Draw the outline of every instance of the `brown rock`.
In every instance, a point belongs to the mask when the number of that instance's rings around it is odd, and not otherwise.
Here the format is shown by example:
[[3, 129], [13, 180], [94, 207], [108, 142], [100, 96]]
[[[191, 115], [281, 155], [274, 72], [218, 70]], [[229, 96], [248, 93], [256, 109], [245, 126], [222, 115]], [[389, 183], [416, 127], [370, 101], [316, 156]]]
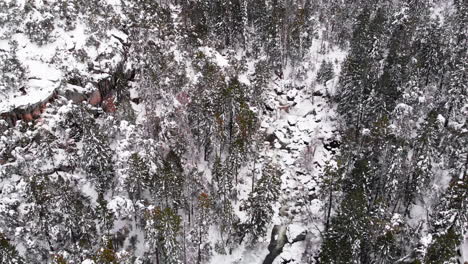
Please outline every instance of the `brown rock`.
[[41, 107], [37, 107], [32, 113], [32, 117], [36, 119], [37, 118], [40, 116], [41, 112]]
[[116, 108], [114, 101], [114, 97], [112, 96], [108, 96], [103, 102], [103, 106], [104, 111], [113, 113], [114, 112], [117, 110], [117, 106]]
[[32, 121], [33, 121], [33, 117], [31, 113], [25, 113], [24, 115], [23, 113], [22, 119], [27, 122]]
[[95, 106], [101, 103], [102, 99], [101, 94], [99, 90], [97, 90], [93, 92], [90, 97], [88, 101], [91, 105]]

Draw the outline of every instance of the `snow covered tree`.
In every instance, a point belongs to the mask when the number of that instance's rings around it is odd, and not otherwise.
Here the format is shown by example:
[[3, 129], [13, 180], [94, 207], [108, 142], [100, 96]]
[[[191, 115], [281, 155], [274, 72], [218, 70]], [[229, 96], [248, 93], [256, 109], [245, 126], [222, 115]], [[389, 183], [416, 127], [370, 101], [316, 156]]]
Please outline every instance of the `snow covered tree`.
[[97, 205], [95, 209], [96, 214], [98, 221], [101, 235], [105, 238], [107, 237], [108, 238], [111, 232], [114, 225], [114, 216], [112, 212], [108, 207], [108, 203], [105, 199], [103, 195], [103, 193], [99, 193], [97, 199]]
[[98, 240], [95, 219], [95, 213], [91, 204], [90, 198], [81, 193], [79, 189], [69, 180], [61, 179], [61, 176], [54, 185], [56, 188], [59, 194], [56, 207], [59, 209], [55, 213], [60, 221], [58, 226], [62, 232], [58, 232], [57, 238], [59, 253], [64, 256], [68, 256], [65, 259], [70, 262], [80, 260], [84, 252], [91, 251], [94, 249], [95, 244]]
[[18, 48], [18, 42], [14, 40], [8, 41], [9, 51], [4, 50], [0, 49], [0, 95], [6, 95], [12, 92], [17, 93], [23, 91], [24, 94], [24, 86], [26, 81], [26, 77], [27, 69], [19, 60], [17, 56]]
[[25, 13], [24, 28], [25, 32], [28, 36], [32, 42], [35, 42], [39, 45], [43, 45], [53, 40], [53, 36], [52, 33], [55, 28], [54, 21], [54, 16], [44, 7], [38, 9], [32, 6], [32, 1], [28, 1], [25, 6]]
[[368, 9], [364, 9], [358, 17], [353, 32], [353, 36], [351, 40], [351, 50], [343, 64], [339, 83], [340, 86], [336, 96], [338, 103], [338, 112], [344, 116], [349, 128], [353, 130], [357, 136], [361, 127], [366, 127], [367, 123], [363, 120], [367, 115], [368, 101], [371, 91], [369, 80], [369, 70], [370, 64], [368, 55], [370, 48], [369, 46], [368, 31], [370, 12]]
[[284, 5], [285, 3], [281, 0], [272, 0], [269, 7], [268, 11], [266, 29], [265, 49], [269, 50], [268, 57], [268, 61], [270, 66], [277, 75], [282, 76], [283, 72], [284, 52], [282, 43], [283, 31], [285, 20], [285, 9]]
[[114, 173], [113, 160], [113, 151], [110, 149], [108, 141], [105, 135], [100, 130], [99, 125], [92, 123], [95, 121], [84, 121], [90, 123], [85, 128], [83, 139], [83, 147], [81, 159], [82, 166], [87, 175], [96, 185], [97, 193], [105, 193], [113, 184]]
[[145, 212], [145, 233], [148, 244], [151, 250], [151, 261], [158, 263], [173, 264], [178, 264], [182, 263], [181, 258], [181, 249], [177, 238], [180, 232], [181, 218], [170, 208], [161, 209], [158, 207]]
[[105, 245], [104, 247], [99, 248], [97, 253], [93, 258], [96, 264], [116, 264], [120, 263], [117, 255], [113, 248], [112, 241], [108, 240], [109, 241], [104, 241]]
[[192, 246], [189, 250], [191, 256], [192, 256], [189, 260], [190, 263], [198, 263], [196, 264], [205, 263], [209, 259], [212, 253], [211, 251], [211, 247], [208, 236], [210, 227], [213, 223], [213, 216], [211, 212], [214, 202], [210, 196], [206, 193], [202, 192], [197, 198], [196, 208], [196, 212], [194, 221], [194, 225], [190, 234], [190, 243]]
[[428, 115], [420, 130], [418, 132], [418, 138], [416, 139], [416, 143], [414, 147], [414, 170], [407, 179], [405, 195], [406, 210], [405, 214], [409, 213], [410, 204], [414, 203], [414, 198], [425, 193], [424, 188], [427, 188], [434, 179], [433, 166], [438, 163], [441, 154], [438, 149], [439, 141], [439, 127], [437, 119], [437, 115], [435, 111], [431, 111]]
[[250, 242], [255, 243], [260, 238], [264, 237], [266, 234], [268, 226], [273, 216], [273, 212], [272, 203], [278, 200], [281, 182], [279, 169], [273, 164], [267, 164], [262, 171], [262, 175], [256, 183], [254, 190], [249, 195], [248, 199], [242, 203], [242, 210], [246, 210], [248, 218], [247, 222], [240, 224], [241, 240], [242, 241], [244, 236], [248, 235]]
[[225, 201], [229, 199], [232, 193], [233, 189], [233, 175], [227, 172], [226, 167], [220, 157], [216, 157], [214, 163], [213, 167], [212, 174], [214, 178], [216, 188], [216, 192], [217, 200], [220, 201]]
[[155, 186], [165, 206], [168, 207], [177, 209], [182, 205], [184, 197], [183, 196], [183, 188], [185, 180], [183, 173], [183, 169], [180, 158], [174, 151], [170, 151], [167, 155], [157, 175], [157, 186]]
[[0, 259], [1, 263], [8, 264], [20, 264], [25, 263], [22, 257], [20, 256], [19, 256], [18, 252], [13, 245], [11, 245], [8, 239], [1, 233], [0, 234]]
[[331, 80], [334, 76], [333, 62], [327, 62], [324, 60], [323, 60], [320, 65], [316, 78], [317, 82], [321, 83], [321, 84], [325, 85], [327, 81]]
[[466, 197], [468, 197], [468, 183], [465, 170], [465, 174], [462, 179], [458, 179], [458, 175], [452, 175], [454, 176], [448, 189], [437, 206], [437, 214], [434, 216], [435, 220], [432, 229], [433, 239], [428, 248], [424, 259], [425, 263], [458, 263], [457, 259], [458, 255], [457, 251], [459, 246], [463, 240], [463, 235], [466, 231], [466, 222], [468, 218], [468, 203]]
[[127, 191], [131, 200], [136, 202], [141, 199], [144, 191], [147, 188], [148, 184], [147, 182], [150, 180], [149, 175], [149, 168], [147, 164], [143, 158], [137, 153], [133, 153], [130, 157], [128, 161], [129, 165], [128, 166], [128, 176], [125, 183]]
[[389, 43], [389, 52], [387, 56], [383, 72], [376, 90], [378, 99], [380, 97], [381, 106], [380, 111], [383, 113], [391, 112], [394, 108], [397, 100], [401, 94], [401, 84], [405, 82], [407, 77], [407, 69], [406, 67], [410, 59], [409, 52], [409, 33], [408, 24], [402, 23], [395, 28]]
[[[345, 178], [343, 184], [343, 189], [344, 197], [336, 216], [332, 218], [330, 227], [325, 234], [320, 254], [320, 261], [324, 263], [347, 263], [351, 262], [358, 263], [369, 263], [370, 252], [369, 249], [370, 243], [368, 235], [370, 222], [370, 217], [368, 213], [368, 205], [365, 190], [366, 182], [369, 172], [369, 165], [367, 160], [363, 159], [356, 161], [350, 175]], [[340, 251], [340, 255], [335, 253]]]

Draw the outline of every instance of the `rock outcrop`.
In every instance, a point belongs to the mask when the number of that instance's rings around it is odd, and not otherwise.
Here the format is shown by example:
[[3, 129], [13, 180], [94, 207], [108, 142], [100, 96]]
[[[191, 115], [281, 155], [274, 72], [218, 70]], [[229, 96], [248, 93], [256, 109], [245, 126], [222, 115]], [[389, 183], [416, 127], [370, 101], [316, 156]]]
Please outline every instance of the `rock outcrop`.
[[125, 73], [124, 67], [120, 64], [114, 73], [108, 77], [92, 84], [95, 88], [93, 92], [88, 92], [87, 89], [74, 85], [68, 84], [63, 87], [59, 87], [53, 90], [49, 96], [44, 97], [41, 101], [31, 104], [15, 106], [7, 111], [0, 113], [0, 118], [6, 121], [7, 125], [11, 127], [16, 125], [17, 121], [22, 120], [26, 122], [30, 122], [39, 118], [44, 111], [47, 105], [60, 96], [72, 101], [75, 104], [86, 102], [94, 106], [100, 106], [107, 112], [115, 112], [116, 108], [114, 100], [122, 98], [123, 88], [127, 82], [135, 79], [135, 69]]

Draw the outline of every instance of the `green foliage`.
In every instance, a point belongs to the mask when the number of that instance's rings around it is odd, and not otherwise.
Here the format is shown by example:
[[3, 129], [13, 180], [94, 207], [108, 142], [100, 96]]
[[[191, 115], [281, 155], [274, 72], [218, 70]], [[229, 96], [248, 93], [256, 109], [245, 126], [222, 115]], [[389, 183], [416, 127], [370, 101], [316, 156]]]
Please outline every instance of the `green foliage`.
[[85, 128], [83, 139], [83, 148], [81, 160], [82, 166], [88, 177], [95, 182], [98, 193], [103, 193], [111, 187], [113, 183], [114, 172], [113, 157], [113, 151], [110, 149], [107, 137], [100, 131], [100, 127], [96, 125], [92, 120]]
[[14, 246], [10, 244], [9, 240], [1, 233], [0, 234], [0, 262], [6, 264], [20, 264], [25, 263], [21, 256], [19, 256], [18, 252]]
[[142, 199], [142, 194], [144, 190], [148, 185], [147, 183], [150, 179], [149, 172], [149, 168], [146, 161], [142, 159], [138, 153], [133, 153], [129, 158], [128, 162], [129, 166], [129, 170], [128, 177], [126, 180], [126, 187], [129, 194], [129, 198], [135, 201]]
[[326, 82], [330, 80], [334, 77], [334, 74], [333, 63], [331, 62], [323, 60], [317, 73], [316, 79], [317, 81], [318, 82], [324, 85], [325, 85]]
[[63, 256], [61, 255], [57, 255], [59, 254], [55, 255], [54, 255], [52, 260], [52, 264], [67, 264], [67, 262]]
[[247, 211], [248, 220], [240, 226], [242, 237], [248, 234], [250, 238], [251, 243], [255, 243], [260, 238], [266, 236], [267, 229], [273, 215], [273, 203], [277, 201], [280, 191], [281, 182], [279, 169], [274, 164], [266, 164], [263, 169], [261, 178], [257, 182], [253, 191], [249, 195], [248, 199], [242, 203], [241, 209]]
[[428, 264], [433, 264], [446, 263], [450, 261], [454, 261], [457, 256], [457, 247], [459, 246], [461, 239], [460, 235], [457, 235], [453, 228], [449, 228], [447, 232], [436, 237], [434, 242], [430, 245], [427, 251], [424, 262]]
[[[320, 254], [320, 260], [324, 263], [343, 263], [356, 262], [366, 260], [371, 252], [367, 252], [368, 240], [368, 235], [370, 224], [370, 220], [366, 195], [365, 188], [366, 179], [370, 171], [368, 159], [361, 159], [356, 161], [350, 175], [345, 178], [342, 186], [344, 196], [341, 205], [336, 216], [332, 218], [331, 227], [326, 231]], [[339, 250], [340, 254], [336, 254]]]
[[118, 257], [115, 251], [111, 240], [105, 242], [105, 246], [100, 248], [96, 254], [94, 258], [94, 261], [98, 264], [119, 264], [120, 262]]
[[236, 118], [237, 127], [239, 131], [238, 131], [235, 142], [236, 146], [240, 149], [246, 151], [246, 145], [250, 140], [255, 131], [257, 123], [257, 116], [253, 111], [249, 109], [247, 104], [243, 103], [240, 106], [239, 112]]
[[159, 249], [163, 252], [157, 251], [160, 255], [156, 257], [161, 258], [162, 263], [173, 264], [177, 264], [181, 263], [180, 256], [181, 258], [181, 249], [177, 240], [181, 227], [181, 218], [170, 208], [161, 209], [158, 207], [145, 212], [146, 225], [145, 228], [147, 238], [153, 250]]
[[157, 176], [157, 180], [156, 184], [157, 191], [164, 200], [166, 206], [176, 208], [180, 207], [183, 201], [183, 188], [185, 180], [183, 173], [183, 169], [180, 158], [175, 152], [171, 150], [166, 156], [161, 167]]

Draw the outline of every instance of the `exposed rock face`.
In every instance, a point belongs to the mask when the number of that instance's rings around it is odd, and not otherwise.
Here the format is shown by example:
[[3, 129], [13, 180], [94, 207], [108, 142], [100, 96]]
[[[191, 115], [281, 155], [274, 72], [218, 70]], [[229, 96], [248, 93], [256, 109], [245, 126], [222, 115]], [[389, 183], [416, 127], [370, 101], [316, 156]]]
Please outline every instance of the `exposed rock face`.
[[22, 120], [26, 122], [30, 122], [38, 119], [45, 109], [47, 104], [56, 99], [58, 95], [62, 96], [76, 104], [86, 101], [93, 106], [102, 106], [106, 112], [116, 112], [116, 107], [114, 103], [114, 94], [121, 94], [123, 86], [119, 84], [133, 80], [135, 76], [135, 71], [124, 72], [124, 67], [117, 67], [116, 72], [109, 77], [101, 80], [93, 85], [98, 88], [89, 94], [84, 88], [74, 85], [68, 85], [64, 88], [58, 88], [53, 91], [51, 95], [36, 103], [28, 105], [24, 105], [14, 108], [7, 112], [0, 113], [0, 118], [6, 121], [9, 127], [14, 126], [18, 120]]
[[101, 94], [99, 90], [94, 90], [96, 91], [92, 92], [88, 100], [88, 103], [94, 106], [96, 106], [100, 104], [102, 100], [102, 98]]
[[56, 97], [57, 93], [53, 92], [50, 96], [45, 98], [44, 101], [41, 101], [34, 104], [30, 105], [19, 106], [10, 110], [11, 111], [5, 112], [0, 114], [1, 119], [5, 120], [10, 127], [15, 125], [17, 121], [22, 120], [26, 122], [29, 122], [40, 117], [40, 115], [44, 110], [47, 103], [53, 101]]

